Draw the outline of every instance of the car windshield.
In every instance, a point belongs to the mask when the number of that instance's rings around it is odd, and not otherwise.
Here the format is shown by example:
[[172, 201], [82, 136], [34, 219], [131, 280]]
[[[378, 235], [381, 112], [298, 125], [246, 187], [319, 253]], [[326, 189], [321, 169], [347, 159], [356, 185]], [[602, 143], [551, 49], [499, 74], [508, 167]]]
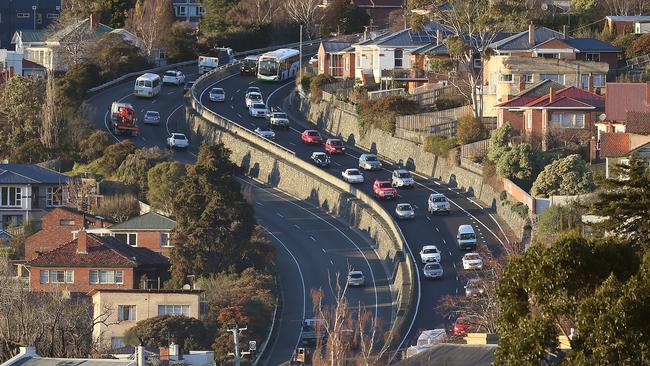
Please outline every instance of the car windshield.
[[349, 175], [360, 175], [360, 172], [357, 170], [348, 170], [347, 173]]
[[312, 136], [320, 136], [318, 132], [316, 131], [309, 131], [307, 134], [307, 135]]
[[435, 248], [427, 248], [429, 249], [424, 249], [423, 252], [425, 254], [429, 254], [438, 253], [438, 250]]
[[272, 116], [274, 116], [274, 118], [283, 119], [287, 119], [287, 118], [286, 114], [282, 113], [276, 113]]
[[410, 173], [406, 172], [400, 172], [402, 173], [398, 173], [398, 174], [400, 178], [410, 178]]
[[256, 109], [265, 109], [265, 105], [260, 103], [255, 103], [257, 104], [253, 104], [253, 108]]
[[259, 100], [261, 99], [261, 95], [257, 94], [249, 94], [249, 99], [254, 100]]
[[167, 76], [176, 77], [176, 72], [172, 71], [168, 71], [166, 72], [165, 72], [164, 76]]
[[466, 255], [465, 258], [467, 260], [479, 260], [480, 258], [481, 257], [477, 254], [469, 254], [471, 255]]
[[361, 278], [364, 276], [360, 273], [350, 273], [350, 277], [352, 278], [359, 279], [357, 278]]
[[341, 146], [342, 144], [343, 143], [339, 140], [330, 140], [330, 145], [335, 146]]
[[379, 184], [379, 187], [382, 188], [390, 188], [392, 187], [390, 182], [383, 182]]
[[221, 89], [212, 89], [211, 92], [213, 94], [222, 94], [225, 92]]
[[259, 94], [260, 89], [256, 87], [250, 87], [247, 89], [247, 93], [254, 92], [258, 92]]
[[409, 211], [411, 210], [411, 206], [408, 204], [402, 204], [397, 206], [398, 210], [403, 211]]
[[270, 128], [266, 127], [260, 127], [259, 130], [261, 132], [271, 132]]
[[447, 201], [445, 197], [432, 197], [431, 200], [433, 202], [445, 202]]
[[159, 113], [158, 115], [158, 112], [154, 112], [150, 111], [151, 112], [148, 112], [145, 114], [149, 117], [158, 117]]
[[441, 269], [441, 265], [438, 263], [429, 263], [425, 265], [425, 269], [430, 270], [437, 270]]
[[174, 134], [174, 138], [178, 140], [186, 140], [186, 137], [184, 135], [176, 134], [175, 136]]
[[471, 233], [464, 233], [466, 234], [461, 234], [460, 237], [461, 240], [468, 240], [475, 239], [475, 234]]
[[366, 161], [377, 161], [377, 160], [376, 156], [372, 155], [366, 155], [365, 158]]

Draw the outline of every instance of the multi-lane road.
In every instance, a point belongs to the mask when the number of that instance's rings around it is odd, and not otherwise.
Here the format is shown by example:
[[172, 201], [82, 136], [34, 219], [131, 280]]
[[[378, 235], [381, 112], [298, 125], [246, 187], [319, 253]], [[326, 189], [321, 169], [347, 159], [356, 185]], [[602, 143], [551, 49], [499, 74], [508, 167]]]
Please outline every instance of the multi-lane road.
[[[393, 319], [394, 313], [387, 272], [372, 247], [359, 233], [315, 207], [250, 179], [241, 178], [242, 187], [251, 189], [255, 200], [256, 219], [267, 231], [276, 248], [281, 290], [281, 303], [279, 321], [275, 325], [275, 335], [269, 344], [270, 350], [264, 364], [276, 365], [289, 360], [300, 338], [302, 320], [313, 316], [313, 307], [310, 294], [311, 289], [323, 288], [325, 297], [322, 301], [326, 304], [331, 304], [335, 301], [329, 285], [340, 273], [343, 281], [347, 275], [348, 268], [363, 270], [367, 280], [365, 288], [348, 288], [346, 297], [354, 309], [360, 304], [381, 319], [382, 331], [389, 329]], [[185, 122], [185, 112], [182, 106], [183, 87], [164, 86], [158, 96], [152, 99], [140, 99], [132, 95], [133, 82], [126, 82], [88, 98], [86, 102], [90, 108], [90, 117], [96, 127], [108, 131], [109, 116], [108, 111], [113, 100], [131, 103], [137, 111], [140, 120], [147, 110], [157, 110], [161, 115], [161, 126], [140, 125], [140, 135], [129, 139], [140, 147], [154, 147], [165, 148], [165, 140], [170, 132], [183, 132], [189, 136], [189, 128]], [[174, 159], [186, 163], [191, 163], [195, 161], [199, 146], [194, 142], [187, 151], [173, 151]], [[183, 69], [190, 80], [195, 78], [196, 67]], [[116, 142], [128, 138], [112, 136]], [[374, 346], [379, 348], [383, 345], [379, 342]]]

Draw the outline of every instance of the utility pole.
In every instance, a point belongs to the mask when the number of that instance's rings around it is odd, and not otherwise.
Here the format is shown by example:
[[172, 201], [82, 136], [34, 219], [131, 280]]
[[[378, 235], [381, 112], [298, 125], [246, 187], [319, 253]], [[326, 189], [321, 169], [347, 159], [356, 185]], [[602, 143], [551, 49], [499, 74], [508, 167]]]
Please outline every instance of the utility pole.
[[240, 354], [239, 343], [239, 337], [241, 333], [242, 332], [247, 330], [247, 327], [241, 328], [240, 329], [237, 325], [232, 329], [228, 329], [228, 331], [233, 333], [234, 340], [235, 350], [234, 354], [233, 353], [229, 353], [229, 355], [234, 355], [235, 360], [235, 366], [240, 366], [241, 356], [246, 354], [250, 354], [250, 352], [241, 352]]
[[299, 47], [299, 78], [301, 81], [302, 75], [302, 45], [303, 27], [301, 23], [300, 28]]

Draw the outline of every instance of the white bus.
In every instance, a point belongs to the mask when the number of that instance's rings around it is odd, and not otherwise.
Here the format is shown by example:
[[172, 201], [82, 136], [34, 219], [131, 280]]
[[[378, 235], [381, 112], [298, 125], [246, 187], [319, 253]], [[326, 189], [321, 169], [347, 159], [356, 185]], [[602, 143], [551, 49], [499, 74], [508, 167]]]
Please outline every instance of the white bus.
[[300, 64], [299, 59], [299, 51], [294, 49], [279, 49], [274, 51], [265, 53], [259, 57], [258, 66], [258, 80], [278, 81], [287, 79], [293, 77], [295, 77], [298, 72]]
[[153, 97], [159, 94], [161, 87], [161, 80], [159, 75], [151, 73], [146, 73], [136, 79], [135, 84], [134, 91], [133, 95], [141, 97]]

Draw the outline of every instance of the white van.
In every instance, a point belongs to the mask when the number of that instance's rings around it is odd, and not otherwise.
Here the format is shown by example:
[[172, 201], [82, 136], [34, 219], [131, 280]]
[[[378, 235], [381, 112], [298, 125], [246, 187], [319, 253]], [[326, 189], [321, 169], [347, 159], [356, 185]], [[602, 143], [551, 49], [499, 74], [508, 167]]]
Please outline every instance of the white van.
[[457, 242], [459, 249], [468, 249], [472, 250], [476, 248], [476, 235], [474, 230], [471, 225], [460, 225], [458, 228], [457, 238]]
[[134, 89], [134, 95], [141, 97], [147, 97], [151, 98], [159, 94], [161, 87], [161, 80], [158, 74], [149, 73], [145, 73], [136, 79]]

